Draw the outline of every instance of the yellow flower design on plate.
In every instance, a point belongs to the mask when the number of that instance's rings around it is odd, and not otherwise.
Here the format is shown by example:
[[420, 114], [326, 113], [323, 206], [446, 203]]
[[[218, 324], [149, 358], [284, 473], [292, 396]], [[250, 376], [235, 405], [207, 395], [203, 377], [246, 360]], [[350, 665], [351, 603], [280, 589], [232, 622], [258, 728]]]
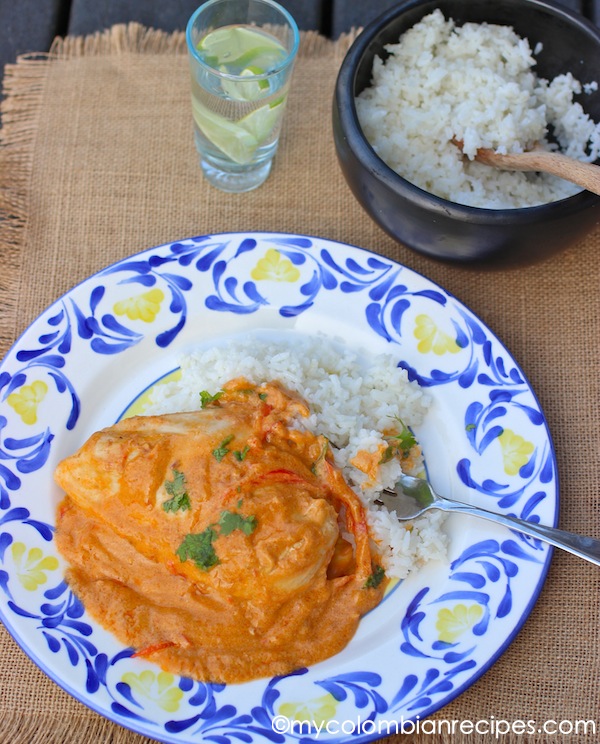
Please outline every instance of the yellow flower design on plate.
[[529, 461], [529, 456], [534, 452], [534, 445], [509, 429], [504, 429], [503, 433], [498, 437], [501, 446], [503, 457], [504, 470], [507, 475], [516, 475], [523, 466]]
[[310, 701], [305, 701], [298, 703], [284, 703], [279, 707], [278, 714], [290, 720], [301, 722], [308, 722], [316, 727], [322, 727], [322, 725], [333, 719], [336, 713], [338, 703], [332, 695], [328, 693]]
[[419, 352], [424, 353], [432, 352], [437, 355], [442, 355], [446, 353], [457, 353], [461, 350], [455, 339], [439, 328], [431, 317], [425, 314], [421, 314], [416, 317], [415, 322], [414, 336], [419, 340], [417, 347]]
[[11, 548], [12, 557], [17, 569], [16, 575], [23, 587], [28, 591], [34, 591], [41, 585], [47, 582], [46, 572], [55, 570], [59, 567], [59, 563], [56, 557], [52, 556], [45, 556], [40, 548], [31, 548], [28, 552], [26, 546], [21, 542], [15, 542]]
[[132, 690], [160, 707], [167, 712], [171, 713], [176, 712], [179, 708], [181, 699], [184, 693], [175, 683], [175, 676], [166, 672], [160, 672], [157, 674], [150, 670], [145, 670], [138, 674], [131, 672], [126, 672], [122, 677], [122, 682], [128, 684]]
[[161, 304], [164, 299], [164, 293], [158, 288], [154, 288], [144, 293], [115, 303], [113, 310], [116, 315], [125, 315], [131, 320], [141, 320], [147, 323], [153, 322], [160, 310]]
[[464, 633], [470, 630], [481, 619], [483, 612], [481, 605], [475, 604], [468, 606], [461, 604], [455, 605], [453, 609], [443, 608], [438, 612], [438, 618], [436, 624], [439, 640], [448, 643], [453, 643]]
[[296, 282], [300, 277], [300, 272], [292, 263], [289, 259], [282, 257], [281, 253], [275, 249], [268, 249], [265, 256], [258, 261], [251, 273], [251, 277], [256, 280], [270, 280], [284, 282]]
[[28, 425], [34, 425], [37, 421], [37, 414], [38, 406], [45, 397], [48, 391], [47, 385], [43, 381], [39, 380], [29, 385], [24, 385], [17, 391], [9, 395], [7, 399], [8, 403], [21, 418], [24, 423]]

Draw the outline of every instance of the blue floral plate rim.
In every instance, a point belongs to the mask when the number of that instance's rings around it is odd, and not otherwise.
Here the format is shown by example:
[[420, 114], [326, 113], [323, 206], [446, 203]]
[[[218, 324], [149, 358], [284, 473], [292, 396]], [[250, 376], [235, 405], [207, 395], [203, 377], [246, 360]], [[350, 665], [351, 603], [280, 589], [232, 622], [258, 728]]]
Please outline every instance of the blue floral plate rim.
[[[55, 570], [52, 552], [52, 512], [58, 497], [54, 492], [39, 514], [25, 498], [38, 479], [43, 487], [61, 455], [98, 426], [102, 416], [118, 415], [134, 397], [171, 367], [174, 356], [207, 339], [189, 332], [193, 318], [208, 316], [225, 335], [259, 328], [278, 333], [325, 333], [355, 345], [357, 336], [373, 353], [392, 350], [413, 379], [417, 379], [448, 414], [449, 399], [461, 433], [459, 460], [450, 455], [454, 487], [467, 488], [479, 498], [492, 495], [500, 509], [556, 525], [558, 514], [558, 478], [554, 450], [543, 412], [524, 374], [501, 341], [458, 299], [416, 271], [366, 249], [315, 236], [268, 232], [229, 232], [184, 239], [156, 246], [115, 262], [74, 286], [36, 318], [9, 350], [0, 369], [0, 618], [23, 651], [56, 683], [88, 707], [127, 728], [165, 742], [312, 741], [370, 741], [386, 734], [374, 727], [389, 720], [408, 723], [429, 716], [467, 689], [500, 657], [522, 627], [541, 591], [550, 564], [551, 548], [514, 533], [479, 524], [475, 543], [461, 536], [442, 577], [430, 565], [405, 581], [381, 607], [388, 610], [365, 617], [355, 639], [343, 654], [308, 670], [243, 686], [212, 685], [166, 678], [152, 664], [130, 659], [131, 653], [89, 620], [62, 580], [46, 589]], [[87, 358], [109, 371], [115, 359], [132, 364], [156, 355], [157, 348], [165, 360], [110, 404], [110, 411], [86, 413], [95, 364], [78, 373]], [[388, 668], [390, 654], [412, 666], [401, 681]], [[357, 714], [364, 725], [356, 730], [322, 730], [331, 721], [356, 721]], [[437, 436], [424, 431], [428, 457], [441, 448]], [[293, 725], [312, 715], [310, 732]], [[279, 715], [288, 721], [287, 731], [274, 727]], [[342, 309], [344, 317], [331, 322], [333, 311]], [[53, 426], [40, 431], [38, 420]]]

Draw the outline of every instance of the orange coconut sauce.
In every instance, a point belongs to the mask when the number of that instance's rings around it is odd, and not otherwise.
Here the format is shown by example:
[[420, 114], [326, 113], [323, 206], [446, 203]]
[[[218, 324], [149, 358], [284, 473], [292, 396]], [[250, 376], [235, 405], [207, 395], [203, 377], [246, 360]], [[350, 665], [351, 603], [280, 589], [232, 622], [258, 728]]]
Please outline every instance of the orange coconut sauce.
[[306, 404], [274, 383], [257, 387], [240, 378], [227, 384], [219, 395], [204, 400], [204, 408], [196, 412], [132, 417], [94, 434], [79, 451], [59, 464], [54, 477], [66, 494], [57, 511], [57, 547], [68, 562], [67, 580], [90, 614], [120, 640], [167, 671], [205, 681], [231, 683], [280, 674], [321, 661], [342, 650], [354, 635], [361, 616], [380, 602], [386, 585], [368, 530], [364, 508], [332, 462], [325, 439], [293, 427], [292, 419], [309, 414]]

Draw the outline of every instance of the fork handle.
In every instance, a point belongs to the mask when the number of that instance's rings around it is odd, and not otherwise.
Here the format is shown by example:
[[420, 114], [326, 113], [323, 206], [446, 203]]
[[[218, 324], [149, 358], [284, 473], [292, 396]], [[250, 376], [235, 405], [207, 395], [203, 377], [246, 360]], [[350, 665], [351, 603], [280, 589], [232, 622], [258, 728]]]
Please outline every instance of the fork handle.
[[527, 521], [514, 517], [492, 512], [482, 508], [440, 497], [435, 506], [445, 511], [455, 511], [490, 520], [505, 525], [511, 529], [520, 531], [524, 534], [534, 537], [586, 560], [600, 567], [600, 540], [590, 537], [578, 535], [567, 531]]

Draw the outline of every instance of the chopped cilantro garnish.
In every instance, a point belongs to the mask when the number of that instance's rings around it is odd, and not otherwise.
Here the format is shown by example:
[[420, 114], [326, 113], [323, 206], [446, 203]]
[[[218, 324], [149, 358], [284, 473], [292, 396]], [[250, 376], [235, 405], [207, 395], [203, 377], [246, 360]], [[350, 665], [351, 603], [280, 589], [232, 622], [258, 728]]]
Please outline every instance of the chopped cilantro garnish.
[[329, 445], [329, 440], [325, 437], [323, 437], [324, 441], [324, 444], [322, 448], [316, 461], [312, 463], [311, 468], [311, 472], [316, 476], [317, 467], [321, 461], [322, 462], [325, 459]]
[[[182, 562], [189, 559], [193, 561], [201, 569], [207, 571], [220, 563], [213, 544], [218, 537], [227, 536], [237, 529], [250, 536], [257, 526], [257, 520], [254, 515], [244, 516], [238, 513], [226, 510], [221, 513], [218, 523], [208, 526], [202, 533], [186, 535], [176, 552]], [[237, 503], [238, 508], [242, 505], [241, 498]]]
[[398, 422], [401, 424], [402, 428], [399, 434], [393, 437], [398, 443], [398, 447], [403, 453], [407, 454], [416, 444], [416, 440], [413, 434], [405, 424], [398, 418]]
[[214, 548], [213, 543], [217, 536], [217, 532], [210, 525], [202, 533], [186, 535], [176, 552], [182, 562], [190, 559], [202, 570], [207, 571], [211, 568], [219, 564], [219, 559]]
[[396, 448], [392, 445], [388, 445], [384, 451], [380, 460], [379, 464], [383, 464], [388, 462], [394, 457], [397, 452]]
[[376, 588], [380, 585], [383, 580], [385, 576], [385, 572], [383, 568], [379, 565], [374, 568], [372, 573], [369, 577], [365, 583], [365, 588]]
[[247, 444], [242, 450], [237, 450], [233, 451], [233, 454], [236, 459], [240, 462], [242, 462], [245, 458], [250, 448]]
[[259, 395], [258, 397], [263, 401], [265, 401], [266, 400], [268, 396], [267, 393], [259, 393]]
[[396, 455], [408, 456], [411, 450], [416, 444], [416, 439], [411, 431], [397, 416], [396, 419], [401, 426], [399, 434], [388, 437], [389, 444], [384, 451], [380, 460], [380, 464], [388, 462]]
[[185, 511], [191, 508], [189, 497], [187, 493], [183, 493], [173, 497], [162, 504], [164, 511], [169, 512]]
[[230, 451], [227, 446], [233, 439], [235, 435], [231, 434], [232, 435], [228, 435], [212, 453], [215, 458], [220, 463], [223, 459]]
[[165, 481], [165, 490], [172, 498], [162, 503], [163, 510], [167, 512], [172, 512], [189, 510], [191, 506], [189, 497], [187, 493], [184, 473], [173, 468], [173, 481]]
[[244, 534], [249, 535], [256, 529], [257, 521], [255, 516], [249, 516], [245, 517], [238, 513], [227, 511], [222, 512], [219, 520], [220, 534], [226, 536], [230, 534], [236, 529], [240, 529]]
[[165, 489], [169, 495], [174, 496], [184, 493], [186, 489], [185, 476], [183, 472], [173, 468], [173, 481], [165, 481]]
[[215, 402], [224, 394], [222, 390], [213, 395], [205, 391], [201, 391], [199, 395], [201, 400], [201, 408], [204, 409], [210, 404]]

